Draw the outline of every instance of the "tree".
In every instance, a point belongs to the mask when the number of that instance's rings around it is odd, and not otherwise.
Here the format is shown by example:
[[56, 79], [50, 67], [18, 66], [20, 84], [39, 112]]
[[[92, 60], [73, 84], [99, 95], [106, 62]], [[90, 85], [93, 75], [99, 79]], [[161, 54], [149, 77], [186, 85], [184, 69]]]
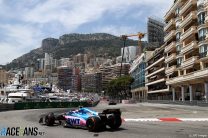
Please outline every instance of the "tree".
[[115, 79], [114, 79], [108, 83], [107, 88], [107, 93], [111, 98], [116, 99], [127, 99], [131, 98], [131, 94], [130, 89], [131, 91], [131, 85], [134, 81], [134, 80], [131, 76], [127, 75], [126, 76], [122, 76]]

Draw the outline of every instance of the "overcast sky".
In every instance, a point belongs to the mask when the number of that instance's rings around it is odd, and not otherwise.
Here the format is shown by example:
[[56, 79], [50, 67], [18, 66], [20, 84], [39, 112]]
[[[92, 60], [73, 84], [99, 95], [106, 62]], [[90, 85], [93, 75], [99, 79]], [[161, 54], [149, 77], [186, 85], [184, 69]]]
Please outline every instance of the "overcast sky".
[[162, 18], [170, 7], [174, 0], [0, 0], [0, 64], [5, 64], [35, 48], [40, 47], [42, 39], [49, 37], [57, 38], [62, 35], [68, 33], [92, 33], [101, 32], [108, 33], [119, 36], [123, 34], [142, 32], [146, 32], [146, 24], [148, 16], [156, 16]]

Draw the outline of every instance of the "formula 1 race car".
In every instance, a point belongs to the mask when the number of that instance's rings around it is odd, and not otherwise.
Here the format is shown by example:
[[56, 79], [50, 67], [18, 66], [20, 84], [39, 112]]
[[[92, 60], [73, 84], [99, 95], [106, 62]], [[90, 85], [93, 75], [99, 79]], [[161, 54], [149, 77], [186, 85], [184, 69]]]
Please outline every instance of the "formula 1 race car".
[[99, 131], [105, 129], [107, 125], [108, 126], [112, 129], [118, 129], [121, 125], [122, 124], [121, 113], [120, 109], [107, 109], [102, 111], [104, 112], [99, 113], [88, 108], [80, 108], [77, 110], [72, 110], [68, 112], [62, 114], [56, 115], [54, 113], [50, 113], [46, 115], [40, 117], [39, 123], [44, 124], [48, 126], [52, 126], [55, 124], [59, 124], [63, 126], [63, 127], [67, 127], [82, 128], [87, 129], [90, 131]]

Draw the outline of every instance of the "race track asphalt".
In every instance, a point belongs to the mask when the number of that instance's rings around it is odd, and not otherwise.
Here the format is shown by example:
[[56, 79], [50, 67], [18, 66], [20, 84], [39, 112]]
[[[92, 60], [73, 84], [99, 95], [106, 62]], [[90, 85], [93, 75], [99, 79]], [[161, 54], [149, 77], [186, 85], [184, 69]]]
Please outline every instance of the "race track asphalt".
[[[198, 122], [199, 121], [189, 122], [150, 122], [152, 121], [144, 122], [124, 122], [121, 127], [121, 128], [115, 131], [108, 130], [96, 133], [81, 129], [65, 128], [61, 126], [56, 126], [50, 127], [38, 124], [39, 116], [51, 112], [61, 113], [70, 109], [36, 109], [34, 110], [24, 110], [14, 111], [0, 112], [0, 134], [1, 132], [1, 128], [12, 127], [18, 127], [22, 128], [29, 127], [37, 127], [39, 132], [37, 136], [26, 136], [24, 137], [40, 138], [38, 137], [49, 138], [92, 138], [96, 137], [101, 138], [208, 138], [208, 122], [204, 121]], [[171, 117], [196, 118], [208, 118], [208, 108], [204, 107], [180, 106], [142, 103], [140, 104], [131, 105], [127, 105], [119, 104], [114, 106], [110, 106], [106, 104], [100, 104], [96, 107], [92, 108], [98, 111], [108, 108], [120, 108], [122, 112], [122, 118], [148, 118]], [[15, 136], [6, 136], [9, 137], [17, 137]]]

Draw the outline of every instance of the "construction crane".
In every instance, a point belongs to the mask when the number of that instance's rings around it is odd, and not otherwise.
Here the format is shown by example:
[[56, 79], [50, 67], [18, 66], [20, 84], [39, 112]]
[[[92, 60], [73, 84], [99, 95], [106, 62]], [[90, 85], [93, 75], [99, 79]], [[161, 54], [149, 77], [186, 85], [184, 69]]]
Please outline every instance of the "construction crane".
[[122, 40], [123, 38], [123, 48], [122, 59], [121, 64], [120, 75], [121, 77], [122, 71], [122, 65], [124, 53], [124, 50], [126, 46], [126, 41], [128, 37], [132, 37], [137, 36], [138, 38], [138, 51], [137, 55], [140, 56], [142, 52], [142, 41], [141, 40], [145, 37], [145, 33], [138, 32], [137, 34], [122, 35], [121, 36]]
[[142, 41], [141, 40], [145, 37], [145, 33], [138, 32], [137, 34], [121, 35], [123, 36], [121, 36], [123, 40], [123, 41], [127, 41], [125, 40], [129, 37], [133, 37], [136, 36], [138, 37], [138, 51], [137, 55], [141, 55], [142, 51]]

